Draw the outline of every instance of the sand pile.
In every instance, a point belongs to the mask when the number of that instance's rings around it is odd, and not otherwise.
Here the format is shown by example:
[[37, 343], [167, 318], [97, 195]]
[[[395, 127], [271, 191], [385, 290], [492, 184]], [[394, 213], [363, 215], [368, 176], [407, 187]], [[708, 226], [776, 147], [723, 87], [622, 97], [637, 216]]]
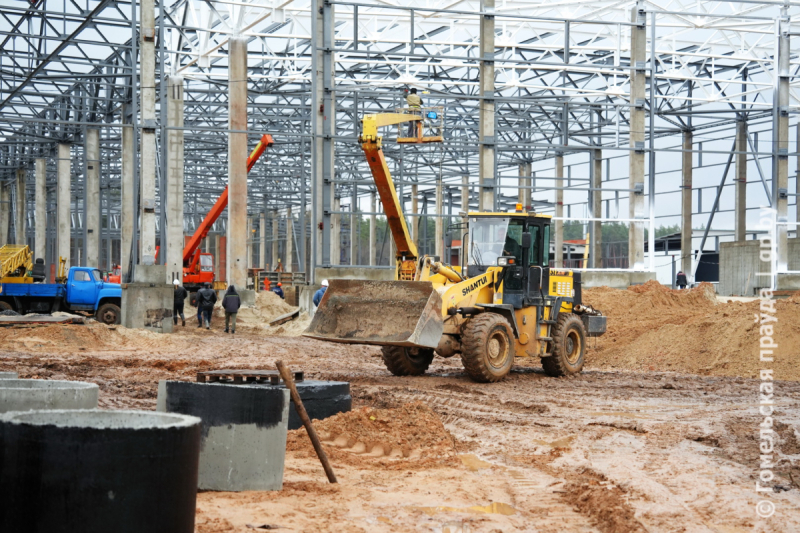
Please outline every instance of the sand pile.
[[[347, 462], [368, 460], [398, 461], [402, 463], [414, 462], [430, 463], [455, 460], [455, 442], [438, 416], [426, 404], [413, 403], [390, 409], [376, 409], [365, 407], [331, 417], [324, 420], [314, 420], [313, 424], [325, 446], [326, 452], [330, 450], [333, 458]], [[299, 452], [304, 455], [314, 453], [304, 428], [289, 432], [286, 450]]]
[[760, 368], [773, 368], [777, 379], [800, 380], [800, 368], [797, 364], [800, 344], [800, 299], [776, 300], [777, 318], [774, 337], [779, 346], [773, 363], [767, 365], [759, 360], [759, 325], [753, 321], [759, 310], [759, 301], [717, 303], [711, 285], [703, 284], [696, 288], [683, 291], [673, 290], [652, 281], [644, 285], [632, 287], [627, 290], [610, 289], [605, 287], [584, 290], [584, 301], [608, 315], [608, 331], [603, 337], [589, 340], [589, 346], [597, 348], [589, 351], [587, 361], [589, 367], [688, 372], [704, 375], [732, 375], [757, 378]]
[[[288, 304], [275, 293], [268, 291], [261, 291], [256, 294], [256, 301], [254, 306], [241, 307], [237, 315], [237, 330], [255, 332], [271, 335], [281, 335], [294, 336], [299, 335], [309, 326], [310, 318], [304, 311], [296, 318], [283, 324], [273, 327], [269, 326], [269, 322], [280, 316], [297, 309]], [[224, 319], [224, 311], [220, 304], [215, 309], [215, 316]]]

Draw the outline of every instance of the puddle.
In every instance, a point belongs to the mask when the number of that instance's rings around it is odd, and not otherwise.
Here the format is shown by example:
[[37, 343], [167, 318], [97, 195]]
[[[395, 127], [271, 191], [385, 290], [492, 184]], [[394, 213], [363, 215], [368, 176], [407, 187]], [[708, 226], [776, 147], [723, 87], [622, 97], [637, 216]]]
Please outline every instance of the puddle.
[[490, 468], [495, 465], [480, 459], [475, 455], [473, 454], [465, 454], [459, 456], [463, 464], [471, 471], [476, 471], [487, 468]]
[[412, 507], [432, 516], [438, 513], [449, 512], [459, 512], [464, 513], [487, 514], [513, 515], [517, 512], [515, 508], [508, 504], [499, 502], [493, 502], [484, 506], [474, 506], [461, 508], [444, 506], [428, 507]]

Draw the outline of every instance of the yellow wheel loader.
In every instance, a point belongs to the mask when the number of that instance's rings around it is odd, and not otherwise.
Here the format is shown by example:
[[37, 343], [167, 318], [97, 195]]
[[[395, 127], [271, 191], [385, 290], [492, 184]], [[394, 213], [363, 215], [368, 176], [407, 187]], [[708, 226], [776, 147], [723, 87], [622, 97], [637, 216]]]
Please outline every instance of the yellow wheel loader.
[[332, 280], [304, 336], [341, 343], [381, 345], [384, 363], [397, 376], [422, 375], [436, 356], [449, 357], [460, 354], [466, 372], [477, 382], [494, 382], [503, 379], [510, 371], [515, 357], [540, 357], [545, 372], [553, 377], [579, 373], [584, 365], [586, 337], [602, 335], [606, 329], [606, 317], [590, 307], [582, 305], [580, 272], [549, 269], [550, 216], [526, 212], [500, 213], [468, 212], [468, 237], [462, 245], [462, 266], [447, 266], [434, 256], [419, 256], [409, 234], [381, 147], [381, 138], [377, 133], [378, 127], [421, 119], [419, 115], [396, 113], [364, 116], [360, 141], [373, 175], [397, 250], [395, 281]]

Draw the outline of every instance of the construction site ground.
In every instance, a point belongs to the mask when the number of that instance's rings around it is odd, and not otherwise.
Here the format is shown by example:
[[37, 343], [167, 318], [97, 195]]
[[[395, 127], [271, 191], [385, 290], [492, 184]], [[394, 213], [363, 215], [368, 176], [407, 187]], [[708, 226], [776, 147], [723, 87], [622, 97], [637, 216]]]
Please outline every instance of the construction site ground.
[[[545, 377], [538, 360], [520, 359], [503, 383], [475, 384], [464, 374], [459, 358], [435, 359], [427, 376], [399, 378], [388, 374], [375, 347], [330, 344], [297, 336], [309, 321], [306, 315], [276, 328], [264, 323], [287, 310], [288, 305], [261, 294], [256, 308], [242, 312], [236, 335], [222, 334], [223, 322], [217, 315], [211, 331], [197, 328], [194, 315], [171, 336], [98, 324], [0, 327], [0, 370], [15, 370], [24, 378], [84, 380], [100, 384], [100, 407], [155, 410], [158, 379], [194, 380], [197, 371], [225, 368], [273, 369], [277, 359], [315, 379], [350, 381], [354, 410], [316, 423], [340, 483], [329, 485], [303, 429], [289, 433], [283, 491], [276, 492], [198, 493], [197, 532], [254, 531], [253, 526], [277, 526], [293, 531], [380, 532], [412, 531], [691, 532], [800, 531], [800, 358], [800, 300], [779, 300], [775, 338], [781, 347], [773, 364], [758, 361], [759, 331], [754, 319], [759, 303], [721, 300], [706, 286], [679, 293], [653, 283], [623, 291], [603, 288], [586, 290], [584, 299], [609, 315], [609, 332], [590, 342], [584, 373], [570, 378]], [[759, 369], [774, 369], [775, 478], [764, 485], [774, 487], [772, 493], [755, 492], [761, 465], [759, 446]], [[767, 520], [756, 515], [756, 504], [763, 499], [775, 504], [775, 514]]]

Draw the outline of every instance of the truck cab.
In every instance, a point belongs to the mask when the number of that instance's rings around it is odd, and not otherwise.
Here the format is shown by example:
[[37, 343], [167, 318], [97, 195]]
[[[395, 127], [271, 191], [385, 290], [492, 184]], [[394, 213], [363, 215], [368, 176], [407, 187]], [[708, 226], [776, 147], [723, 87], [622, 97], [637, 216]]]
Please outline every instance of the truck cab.
[[120, 324], [121, 285], [104, 281], [101, 273], [97, 268], [83, 267], [70, 267], [65, 283], [47, 284], [14, 284], [6, 283], [0, 285], [0, 309], [11, 309], [21, 314], [34, 313], [51, 313], [59, 311], [92, 313], [97, 320], [106, 324]]

